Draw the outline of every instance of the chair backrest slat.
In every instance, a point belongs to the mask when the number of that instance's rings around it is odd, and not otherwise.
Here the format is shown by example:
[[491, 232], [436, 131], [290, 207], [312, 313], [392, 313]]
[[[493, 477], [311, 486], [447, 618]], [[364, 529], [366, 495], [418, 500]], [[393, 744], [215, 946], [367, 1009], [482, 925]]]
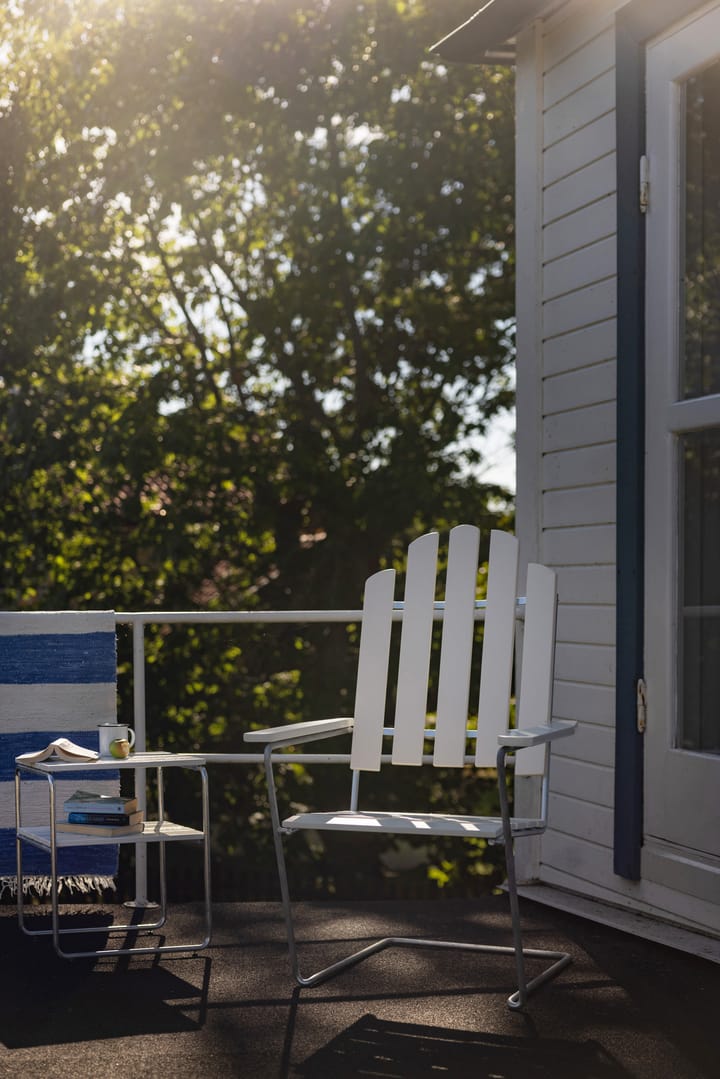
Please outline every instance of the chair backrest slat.
[[351, 769], [379, 771], [385, 713], [395, 580], [395, 570], [389, 569], [375, 574], [366, 581], [364, 599], [354, 716], [355, 720], [351, 752]]
[[474, 633], [474, 615], [479, 547], [479, 528], [469, 525], [460, 525], [451, 530], [449, 548], [438, 691], [436, 731], [433, 759], [436, 766], [451, 767], [462, 766], [465, 750], [469, 697], [470, 674]]
[[420, 537], [409, 545], [398, 673], [392, 760], [394, 764], [421, 765], [424, 745], [424, 732], [427, 720], [427, 701], [432, 639], [435, 590], [439, 536], [435, 531]]
[[[522, 658], [517, 725], [521, 729], [547, 724], [551, 721], [557, 597], [556, 573], [548, 567], [531, 563], [528, 567], [526, 594], [527, 598], [522, 649]], [[541, 745], [519, 751], [516, 758], [515, 770], [518, 775], [542, 774], [545, 769], [546, 747]]]
[[514, 536], [494, 529], [491, 533], [485, 619], [484, 624], [476, 749], [476, 766], [481, 767], [495, 767], [499, 735], [508, 729], [514, 650], [519, 543]]

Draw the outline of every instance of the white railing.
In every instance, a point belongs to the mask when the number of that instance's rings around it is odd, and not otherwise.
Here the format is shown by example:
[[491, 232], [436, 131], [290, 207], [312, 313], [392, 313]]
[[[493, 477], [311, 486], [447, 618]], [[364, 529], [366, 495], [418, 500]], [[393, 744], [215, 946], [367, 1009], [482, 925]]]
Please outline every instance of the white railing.
[[[145, 657], [145, 625], [185, 624], [204, 625], [227, 624], [282, 624], [353, 623], [362, 621], [362, 610], [326, 610], [260, 611], [197, 611], [175, 612], [163, 611], [115, 612], [116, 625], [129, 625], [132, 632], [133, 726], [137, 752], [147, 750]], [[135, 904], [139, 906], [147, 905], [147, 847], [141, 844], [136, 845]], [[202, 753], [207, 763], [259, 764], [263, 762], [263, 753]], [[293, 761], [297, 763], [349, 763], [350, 755], [333, 753], [293, 753]], [[140, 809], [146, 809], [145, 769], [137, 768], [136, 773], [136, 790]], [[486, 601], [475, 601], [475, 621], [484, 621]], [[395, 602], [393, 619], [400, 622], [403, 612], [403, 602]], [[443, 620], [444, 602], [435, 602], [435, 619]], [[517, 615], [520, 620], [524, 613], [525, 599], [521, 596], [517, 602]]]

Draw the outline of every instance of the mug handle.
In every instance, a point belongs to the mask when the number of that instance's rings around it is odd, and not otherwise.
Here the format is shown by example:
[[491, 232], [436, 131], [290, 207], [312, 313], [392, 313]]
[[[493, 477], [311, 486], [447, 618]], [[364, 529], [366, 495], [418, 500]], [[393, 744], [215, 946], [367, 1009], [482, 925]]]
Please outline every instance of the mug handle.
[[128, 741], [131, 749], [135, 743], [135, 733], [133, 729], [128, 727]]

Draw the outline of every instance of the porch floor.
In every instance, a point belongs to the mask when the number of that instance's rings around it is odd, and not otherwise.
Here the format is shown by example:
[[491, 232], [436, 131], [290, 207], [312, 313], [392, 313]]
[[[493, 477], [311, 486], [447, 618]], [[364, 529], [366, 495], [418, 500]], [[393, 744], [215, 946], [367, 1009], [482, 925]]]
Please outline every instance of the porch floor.
[[[46, 938], [28, 939], [19, 932], [12, 908], [0, 907], [0, 932], [4, 975], [0, 998], [0, 1075], [29, 1077], [126, 1076], [176, 1079], [303, 1076], [345, 1079], [349, 1076], [551, 1079], [696, 1079], [716, 1077], [720, 1034], [720, 965], [524, 900], [522, 906], [527, 946], [571, 950], [574, 964], [532, 998], [524, 1014], [509, 1012], [504, 1000], [513, 989], [512, 959], [417, 949], [389, 949], [313, 990], [295, 990], [290, 978], [280, 907], [274, 903], [215, 904], [212, 945], [194, 956], [61, 961]], [[433, 935], [508, 943], [509, 919], [506, 896], [489, 896], [471, 904], [463, 901], [300, 904], [299, 935], [310, 964], [330, 962], [339, 952], [326, 942], [334, 936]], [[165, 942], [190, 931], [201, 915], [198, 906], [171, 907]], [[109, 906], [79, 909], [101, 922], [117, 912]]]

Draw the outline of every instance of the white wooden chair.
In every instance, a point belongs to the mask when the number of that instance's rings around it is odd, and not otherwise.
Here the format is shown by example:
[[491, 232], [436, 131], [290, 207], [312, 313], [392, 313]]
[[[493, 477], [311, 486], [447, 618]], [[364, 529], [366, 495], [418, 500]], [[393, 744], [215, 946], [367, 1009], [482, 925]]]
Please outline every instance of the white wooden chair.
[[[499, 531], [492, 532], [481, 667], [477, 731], [468, 728], [470, 679], [476, 635], [474, 619], [480, 533], [475, 526], [459, 525], [450, 534], [444, 605], [435, 603], [438, 533], [428, 533], [409, 546], [404, 604], [394, 604], [395, 570], [383, 570], [368, 579], [365, 590], [354, 716], [299, 723], [245, 734], [246, 742], [263, 742], [278, 871], [293, 973], [300, 986], [312, 986], [389, 945], [464, 948], [472, 951], [513, 954], [519, 987], [507, 1001], [512, 1009], [522, 1007], [531, 993], [570, 962], [569, 954], [522, 948], [513, 849], [513, 838], [543, 833], [547, 823], [547, 784], [551, 741], [574, 732], [575, 723], [551, 722], [556, 603], [556, 575], [547, 567], [531, 564], [528, 573], [517, 728], [509, 729], [512, 672], [515, 646], [518, 546], [515, 538]], [[306, 829], [426, 837], [431, 835], [478, 839], [504, 844], [514, 945], [506, 947], [388, 936], [306, 977], [299, 970], [283, 845], [284, 838]], [[432, 765], [444, 769], [497, 766], [501, 814], [498, 818], [421, 812], [390, 812], [359, 808], [359, 776], [362, 771], [378, 771], [384, 762], [408, 766]], [[352, 731], [351, 766], [352, 777], [349, 807], [329, 812], [304, 812], [280, 821], [272, 763], [282, 756], [277, 750], [331, 736]], [[506, 784], [506, 755], [516, 757], [516, 772], [544, 775], [540, 814], [532, 819], [510, 816]], [[443, 612], [435, 724], [428, 726], [427, 701], [433, 622], [439, 606]], [[385, 727], [392, 622], [400, 607], [402, 624], [396, 685], [394, 726]], [[527, 980], [524, 961], [527, 956], [552, 961], [540, 975]], [[383, 755], [383, 738], [392, 739], [392, 753]]]

